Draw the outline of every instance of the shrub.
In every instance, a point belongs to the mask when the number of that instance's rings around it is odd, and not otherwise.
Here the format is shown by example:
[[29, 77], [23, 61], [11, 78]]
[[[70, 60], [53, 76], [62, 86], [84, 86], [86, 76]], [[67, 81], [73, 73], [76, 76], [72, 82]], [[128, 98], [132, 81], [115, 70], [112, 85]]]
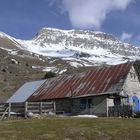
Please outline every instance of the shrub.
[[43, 78], [44, 79], [53, 78], [51, 77], [56, 77], [57, 76], [56, 73], [55, 73], [51, 71], [48, 72], [47, 71]]

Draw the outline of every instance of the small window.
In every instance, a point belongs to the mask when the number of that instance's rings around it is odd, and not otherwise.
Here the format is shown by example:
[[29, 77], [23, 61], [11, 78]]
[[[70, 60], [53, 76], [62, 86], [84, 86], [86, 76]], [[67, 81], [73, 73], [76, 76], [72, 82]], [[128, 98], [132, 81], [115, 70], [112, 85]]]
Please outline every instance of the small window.
[[130, 76], [132, 79], [133, 75], [130, 71]]
[[86, 109], [87, 101], [87, 99], [81, 99], [80, 102], [80, 109]]
[[90, 108], [90, 107], [92, 103], [92, 99], [88, 98], [89, 99], [81, 99], [80, 102], [80, 107], [81, 109]]
[[136, 76], [134, 73], [134, 78], [135, 80]]
[[135, 79], [136, 77], [135, 73], [130, 72], [130, 77]]
[[80, 104], [86, 104], [87, 102], [87, 100], [85, 99], [81, 99], [80, 102]]

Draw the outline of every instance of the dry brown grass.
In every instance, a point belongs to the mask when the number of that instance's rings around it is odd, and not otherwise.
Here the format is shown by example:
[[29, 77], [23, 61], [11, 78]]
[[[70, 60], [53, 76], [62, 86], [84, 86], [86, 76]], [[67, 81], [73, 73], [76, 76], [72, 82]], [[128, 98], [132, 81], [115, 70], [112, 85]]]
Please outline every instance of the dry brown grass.
[[140, 119], [132, 119], [104, 118], [91, 119], [85, 118], [75, 118], [67, 117], [65, 118], [49, 118], [41, 119], [13, 120], [6, 121], [0, 122], [0, 140], [139, 140], [140, 138]]

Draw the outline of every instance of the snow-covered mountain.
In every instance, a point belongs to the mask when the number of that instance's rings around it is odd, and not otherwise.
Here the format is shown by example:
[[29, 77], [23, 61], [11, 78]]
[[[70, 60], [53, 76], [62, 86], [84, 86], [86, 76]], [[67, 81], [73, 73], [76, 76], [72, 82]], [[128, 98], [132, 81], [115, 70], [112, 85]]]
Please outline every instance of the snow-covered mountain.
[[[63, 30], [51, 28], [44, 28], [39, 31], [39, 33], [31, 40], [22, 40], [16, 39], [7, 35], [3, 33], [0, 33], [0, 42], [2, 42], [2, 39], [7, 39], [9, 44], [0, 45], [0, 47], [2, 46], [4, 50], [4, 46], [9, 47], [6, 49], [10, 49], [19, 50], [17, 49], [24, 50], [29, 51], [29, 52], [37, 54], [48, 57], [59, 58], [66, 61], [71, 65], [76, 67], [81, 66], [99, 65], [102, 64], [113, 64], [122, 63], [129, 60], [130, 59], [136, 59], [139, 55], [140, 49], [139, 47], [135, 47], [129, 44], [124, 43], [120, 41], [112, 35], [101, 32], [90, 31], [76, 30]], [[12, 44], [10, 48], [9, 46], [10, 42]]]
[[80, 60], [82, 65], [95, 65], [95, 63], [99, 63], [98, 64], [102, 63], [113, 64], [120, 63], [128, 60], [125, 58], [134, 59], [139, 55], [140, 49], [131, 45], [124, 43], [123, 43], [114, 37], [112, 35], [100, 32], [89, 31], [77, 30], [62, 30], [50, 28], [44, 28], [39, 31], [39, 33], [32, 39], [34, 40], [24, 41], [20, 41], [20, 42], [24, 48], [25, 49], [31, 52], [32, 52], [45, 56], [55, 57], [59, 57], [72, 63], [74, 62], [79, 63]]

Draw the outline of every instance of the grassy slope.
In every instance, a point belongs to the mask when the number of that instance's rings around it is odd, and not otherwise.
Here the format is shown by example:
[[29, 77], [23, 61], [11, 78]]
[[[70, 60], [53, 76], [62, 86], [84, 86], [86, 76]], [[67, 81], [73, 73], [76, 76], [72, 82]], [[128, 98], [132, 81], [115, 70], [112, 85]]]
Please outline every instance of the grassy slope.
[[125, 119], [111, 118], [109, 119], [105, 118], [91, 119], [79, 118], [81, 119], [75, 118], [48, 118], [44, 119], [38, 119], [40, 120], [34, 119], [24, 120], [10, 121], [6, 121], [0, 122], [0, 140], [139, 140], [140, 138], [140, 119]]
[[[45, 73], [42, 72], [38, 70], [32, 68], [32, 66], [37, 65], [43, 66], [46, 64], [44, 64], [45, 62], [38, 60], [31, 58], [33, 59], [29, 59], [28, 56], [22, 58], [22, 57], [17, 56], [8, 54], [8, 52], [0, 49], [0, 100], [3, 99], [3, 100], [8, 98], [24, 83], [28, 81], [30, 81], [38, 79], [38, 80], [42, 78], [43, 77]], [[18, 64], [12, 62], [12, 58], [13, 59], [19, 62], [18, 63]]]

